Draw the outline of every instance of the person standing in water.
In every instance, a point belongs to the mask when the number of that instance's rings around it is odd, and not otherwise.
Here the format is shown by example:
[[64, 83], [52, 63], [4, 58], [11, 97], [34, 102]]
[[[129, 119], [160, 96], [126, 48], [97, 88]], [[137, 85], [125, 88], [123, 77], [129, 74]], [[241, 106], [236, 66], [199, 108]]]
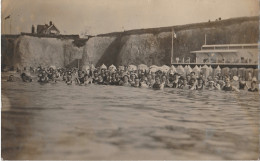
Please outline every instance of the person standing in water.
[[132, 87], [140, 87], [140, 80], [137, 76], [135, 79], [135, 83], [133, 85], [132, 83]]
[[248, 87], [244, 78], [242, 77], [240, 77], [239, 80], [239, 90], [245, 90], [247, 88], [248, 90]]
[[72, 85], [72, 75], [70, 71], [67, 73], [66, 82], [67, 85]]
[[213, 81], [209, 81], [208, 84], [207, 89], [210, 90], [220, 90], [220, 86], [217, 85], [219, 84], [217, 84]]
[[222, 89], [222, 90], [227, 91], [239, 91], [237, 88], [231, 85], [230, 79], [231, 78], [227, 77], [225, 79], [225, 84], [223, 88]]
[[179, 86], [179, 77], [178, 73], [175, 73], [173, 76], [172, 88], [178, 88]]
[[124, 75], [123, 78], [124, 79], [119, 82], [120, 87], [121, 86], [128, 86], [128, 87], [132, 85], [129, 83], [129, 79], [128, 75]]
[[7, 80], [9, 82], [14, 82], [15, 81], [14, 76], [15, 75], [10, 75]]
[[197, 88], [196, 83], [196, 79], [195, 78], [191, 78], [190, 81], [190, 88], [188, 89], [192, 90], [196, 90]]
[[203, 90], [204, 88], [204, 82], [202, 78], [200, 78], [202, 77], [198, 78], [198, 82], [196, 86], [196, 89], [199, 90]]
[[256, 81], [252, 81], [251, 84], [251, 88], [248, 89], [249, 92], [258, 92], [257, 84]]
[[182, 85], [178, 88], [186, 90], [190, 89], [190, 85], [189, 87], [188, 82], [186, 78], [184, 78], [183, 81]]
[[155, 82], [155, 81], [156, 80], [152, 79], [152, 75], [150, 74], [148, 74], [147, 77], [147, 85], [150, 87], [152, 87]]
[[155, 82], [152, 87], [152, 88], [157, 90], [162, 89], [163, 89], [164, 85], [165, 84], [161, 84], [160, 78], [157, 74], [157, 76], [155, 76]]

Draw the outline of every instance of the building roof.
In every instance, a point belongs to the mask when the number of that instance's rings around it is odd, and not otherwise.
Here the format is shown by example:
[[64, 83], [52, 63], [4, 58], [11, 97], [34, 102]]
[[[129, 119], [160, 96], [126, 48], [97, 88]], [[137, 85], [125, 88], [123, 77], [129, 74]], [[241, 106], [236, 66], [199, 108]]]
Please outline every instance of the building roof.
[[55, 30], [59, 32], [60, 32], [54, 24], [50, 25], [47, 29], [48, 30], [54, 29]]
[[37, 33], [42, 34], [43, 34], [52, 30], [56, 30], [59, 34], [60, 32], [54, 24], [49, 25], [47, 24], [43, 25], [37, 25]]
[[40, 33], [41, 33], [48, 28], [48, 25], [44, 24], [46, 25], [37, 25], [37, 32]]
[[234, 53], [238, 51], [236, 50], [216, 50], [212, 49], [214, 50], [206, 50], [192, 51], [189, 53]]
[[258, 43], [254, 43], [252, 44], [223, 44], [209, 45], [202, 45], [202, 47], [249, 47], [253, 46], [258, 47]]

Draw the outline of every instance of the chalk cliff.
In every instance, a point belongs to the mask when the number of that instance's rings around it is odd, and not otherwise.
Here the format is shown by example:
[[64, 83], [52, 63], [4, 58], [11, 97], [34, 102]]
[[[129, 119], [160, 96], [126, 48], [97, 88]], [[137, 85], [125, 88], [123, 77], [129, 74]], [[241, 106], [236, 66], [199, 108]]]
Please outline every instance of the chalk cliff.
[[76, 59], [81, 59], [81, 66], [92, 63], [98, 66], [104, 63], [106, 65], [122, 65], [137, 64], [157, 65], [170, 64], [171, 52], [172, 27], [178, 37], [173, 40], [173, 61], [178, 57], [182, 60], [183, 58], [187, 59], [189, 56], [193, 62], [196, 56], [190, 53], [190, 51], [199, 50], [204, 43], [205, 39], [205, 33], [207, 36], [207, 44], [258, 43], [259, 27], [259, 21], [258, 17], [247, 17], [245, 18], [236, 18], [218, 21], [184, 25], [169, 27], [133, 30], [121, 32], [98, 35], [87, 40], [79, 43], [81, 45], [75, 45], [75, 39], [47, 38], [22, 35], [14, 37], [2, 36], [2, 66], [10, 66], [19, 67], [44, 65], [54, 65], [58, 67], [75, 66]]
[[84, 47], [78, 47], [73, 44], [74, 40], [70, 39], [45, 38], [41, 37], [42, 38], [31, 36], [19, 36], [16, 38], [10, 38], [2, 37], [2, 64], [9, 66], [20, 67], [18, 68], [33, 66], [31, 67], [36, 67], [40, 65], [45, 66], [54, 65], [58, 67], [63, 67], [68, 66], [72, 63], [77, 59], [81, 59], [83, 54]]
[[[112, 33], [100, 35], [89, 40], [86, 45], [89, 52], [84, 53], [83, 57], [88, 57], [84, 54], [91, 55], [98, 55], [100, 58], [96, 65], [106, 64], [107, 65], [115, 64], [113, 65], [126, 65], [133, 64], [137, 65], [142, 63], [149, 65], [155, 64], [156, 65], [170, 64], [172, 39], [172, 27], [162, 27], [164, 28], [158, 28], [134, 30], [118, 33]], [[181, 61], [184, 57], [185, 61], [189, 58], [193, 61], [195, 61], [195, 55], [190, 53], [190, 51], [199, 50], [205, 42], [205, 33], [207, 36], [207, 44], [231, 44], [254, 43], [258, 43], [258, 38], [259, 28], [258, 30], [259, 22], [258, 17], [251, 17], [249, 18], [237, 18], [212, 22], [201, 23], [177, 26], [173, 27], [177, 36], [173, 41], [173, 62], [176, 62], [177, 56]], [[83, 59], [83, 63], [88, 63], [89, 59]], [[92, 42], [96, 42], [94, 46], [93, 46]], [[95, 49], [97, 48], [102, 48], [102, 50]]]

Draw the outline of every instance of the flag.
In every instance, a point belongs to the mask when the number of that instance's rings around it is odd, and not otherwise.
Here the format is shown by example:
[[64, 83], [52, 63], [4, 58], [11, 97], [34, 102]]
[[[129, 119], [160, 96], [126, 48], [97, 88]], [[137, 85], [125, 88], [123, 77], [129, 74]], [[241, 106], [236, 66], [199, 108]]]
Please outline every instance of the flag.
[[174, 36], [173, 34], [174, 38], [177, 38], [177, 34], [173, 31]]
[[175, 33], [174, 29], [172, 29], [172, 33], [174, 38], [177, 38], [177, 34]]
[[6, 18], [5, 16], [5, 20], [10, 18], [10, 16], [9, 14]]

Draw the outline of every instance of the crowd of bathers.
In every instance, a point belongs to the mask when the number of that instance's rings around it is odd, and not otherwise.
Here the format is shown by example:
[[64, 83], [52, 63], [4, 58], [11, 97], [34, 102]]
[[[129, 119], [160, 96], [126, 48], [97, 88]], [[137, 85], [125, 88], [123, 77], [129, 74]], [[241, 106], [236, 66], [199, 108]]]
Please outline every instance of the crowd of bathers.
[[[176, 88], [188, 90], [217, 90], [232, 91], [247, 90], [251, 92], [258, 92], [258, 85], [257, 78], [253, 77], [249, 82], [250, 83], [246, 82], [244, 78], [239, 76], [233, 77], [229, 75], [222, 75], [219, 72], [217, 75], [204, 77], [206, 76], [202, 73], [196, 73], [192, 71], [184, 75], [177, 72], [173, 72], [170, 70], [166, 72], [159, 70], [155, 71], [138, 69], [134, 70], [129, 70], [126, 65], [123, 69], [108, 69], [100, 67], [98, 68], [91, 68], [87, 70], [79, 70], [76, 68], [67, 69], [65, 68], [59, 68], [57, 69], [53, 67], [43, 68], [39, 66], [38, 68], [30, 69], [31, 73], [37, 76], [37, 81], [41, 83], [50, 83], [63, 82], [69, 85], [78, 85], [82, 86], [91, 84], [102, 85], [127, 86], [127, 87], [144, 88], [160, 89], [167, 88]], [[20, 75], [23, 82], [32, 82], [33, 80], [30, 75], [24, 72]], [[11, 75], [7, 81], [13, 81], [13, 76]]]

